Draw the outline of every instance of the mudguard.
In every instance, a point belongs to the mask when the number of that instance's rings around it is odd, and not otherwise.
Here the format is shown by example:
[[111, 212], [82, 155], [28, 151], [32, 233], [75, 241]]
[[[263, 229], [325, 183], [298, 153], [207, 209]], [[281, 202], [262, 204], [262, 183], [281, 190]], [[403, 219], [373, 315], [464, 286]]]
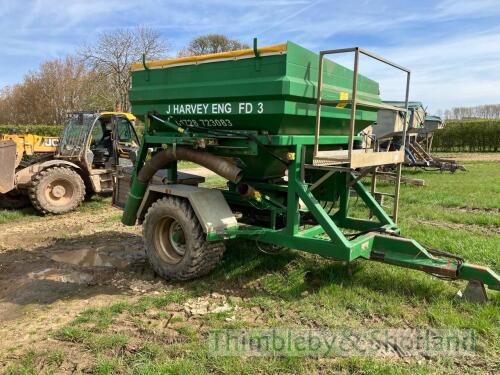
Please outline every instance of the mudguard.
[[139, 215], [143, 216], [149, 207], [146, 202], [152, 202], [147, 198], [154, 195], [157, 200], [159, 196], [171, 195], [186, 198], [190, 203], [199, 221], [204, 232], [209, 236], [212, 234], [224, 234], [230, 229], [238, 229], [238, 224], [235, 217], [221, 192], [215, 189], [204, 188], [200, 187], [181, 184], [171, 184], [167, 185], [161, 184], [154, 184], [149, 185], [142, 203], [139, 209]]
[[29, 166], [20, 170], [16, 174], [16, 181], [17, 185], [25, 185], [29, 183], [34, 175], [45, 169], [56, 166], [67, 166], [72, 168], [76, 170], [82, 170], [77, 164], [64, 160], [58, 159], [53, 159], [47, 161], [36, 163]]

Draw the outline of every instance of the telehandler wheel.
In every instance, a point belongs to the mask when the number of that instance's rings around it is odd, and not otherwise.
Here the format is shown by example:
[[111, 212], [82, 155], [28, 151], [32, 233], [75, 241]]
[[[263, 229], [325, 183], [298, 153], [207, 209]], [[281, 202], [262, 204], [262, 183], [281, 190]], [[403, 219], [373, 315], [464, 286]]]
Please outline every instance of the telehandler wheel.
[[201, 226], [195, 214], [188, 201], [173, 197], [165, 197], [155, 202], [148, 210], [143, 223], [143, 238], [145, 243], [147, 256], [155, 272], [166, 279], [175, 280], [187, 280], [199, 277], [208, 273], [216, 266], [221, 259], [225, 250], [224, 242], [210, 242], [206, 240]]
[[34, 207], [43, 214], [62, 214], [73, 210], [80, 205], [84, 198], [85, 194], [85, 186], [83, 181], [79, 174], [70, 168], [62, 167], [54, 167], [42, 171], [33, 177], [29, 190], [29, 197]]

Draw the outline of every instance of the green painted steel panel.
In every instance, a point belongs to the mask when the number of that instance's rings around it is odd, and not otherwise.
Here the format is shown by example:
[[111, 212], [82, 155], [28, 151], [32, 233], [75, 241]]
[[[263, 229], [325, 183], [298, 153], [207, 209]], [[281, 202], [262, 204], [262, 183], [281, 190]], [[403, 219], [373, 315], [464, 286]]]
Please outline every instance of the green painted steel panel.
[[[161, 117], [167, 118], [171, 116], [171, 121], [183, 126], [192, 124], [208, 127], [254, 130], [275, 134], [310, 135], [314, 133], [316, 113], [316, 101], [319, 58], [317, 54], [289, 41], [286, 53], [280, 54], [182, 65], [132, 72], [132, 86], [130, 92], [130, 98], [133, 113], [140, 117], [149, 111], [157, 111]], [[339, 100], [342, 92], [350, 97], [352, 86], [352, 70], [346, 68], [329, 60], [324, 60], [323, 99]], [[322, 134], [339, 135], [348, 135], [350, 113], [350, 109], [322, 106]], [[374, 102], [380, 102], [378, 83], [361, 75], [358, 79], [358, 98]], [[376, 120], [376, 110], [357, 110], [356, 115], [357, 131], [361, 130]], [[153, 124], [157, 129], [165, 131], [160, 124]]]

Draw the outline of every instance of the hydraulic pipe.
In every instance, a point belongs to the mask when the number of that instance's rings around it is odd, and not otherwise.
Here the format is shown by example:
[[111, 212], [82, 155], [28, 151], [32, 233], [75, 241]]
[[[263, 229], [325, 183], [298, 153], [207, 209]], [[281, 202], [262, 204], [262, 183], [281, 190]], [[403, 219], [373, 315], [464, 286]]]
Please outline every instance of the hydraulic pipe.
[[164, 169], [170, 163], [181, 160], [194, 162], [210, 170], [234, 183], [238, 183], [242, 177], [242, 170], [227, 160], [204, 151], [196, 150], [183, 147], [171, 147], [163, 151], [159, 152], [143, 165], [133, 180], [130, 190], [122, 219], [122, 223], [126, 225], [135, 225], [137, 213], [147, 188], [149, 182], [158, 170]]
[[185, 132], [185, 129], [182, 127], [176, 125], [168, 120], [163, 120], [160, 118], [154, 115], [150, 115], [151, 118], [153, 118], [167, 126], [173, 130], [178, 132], [182, 134], [183, 133]]

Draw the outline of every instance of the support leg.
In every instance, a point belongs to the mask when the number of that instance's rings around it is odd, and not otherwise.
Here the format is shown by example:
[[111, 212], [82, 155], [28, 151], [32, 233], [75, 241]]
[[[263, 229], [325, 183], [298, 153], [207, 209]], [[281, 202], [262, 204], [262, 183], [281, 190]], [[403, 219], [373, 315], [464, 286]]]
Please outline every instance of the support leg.
[[467, 286], [462, 295], [462, 297], [465, 301], [473, 303], [482, 303], [487, 302], [487, 296], [485, 288], [483, 283], [477, 280], [470, 280]]

